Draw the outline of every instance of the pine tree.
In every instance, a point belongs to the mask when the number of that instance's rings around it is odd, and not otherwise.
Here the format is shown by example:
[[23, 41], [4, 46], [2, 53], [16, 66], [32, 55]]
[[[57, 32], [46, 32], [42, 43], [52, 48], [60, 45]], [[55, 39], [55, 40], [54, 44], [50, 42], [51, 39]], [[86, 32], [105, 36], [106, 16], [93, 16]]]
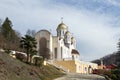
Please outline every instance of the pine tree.
[[20, 39], [18, 35], [17, 37], [16, 31], [12, 29], [12, 25], [13, 27], [11, 20], [10, 21], [8, 17], [7, 17], [1, 26], [0, 30], [1, 34], [4, 38], [5, 39], [4, 44], [4, 48], [7, 49], [18, 49], [19, 48], [18, 43], [19, 45], [19, 41]]
[[12, 24], [10, 20], [7, 18], [9, 17], [7, 17], [2, 25], [1, 30], [1, 31], [5, 38], [6, 37], [7, 38], [10, 34], [12, 31]]

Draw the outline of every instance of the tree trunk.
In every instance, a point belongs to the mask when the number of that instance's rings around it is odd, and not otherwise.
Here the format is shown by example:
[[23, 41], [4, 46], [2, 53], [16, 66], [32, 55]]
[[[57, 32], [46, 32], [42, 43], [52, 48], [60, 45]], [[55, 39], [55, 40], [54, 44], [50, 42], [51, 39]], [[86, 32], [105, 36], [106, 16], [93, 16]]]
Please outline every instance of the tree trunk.
[[27, 64], [29, 61], [29, 54], [27, 52]]
[[29, 51], [28, 48], [26, 54], [27, 52], [27, 63], [29, 63]]
[[32, 56], [30, 54], [30, 64], [32, 60]]

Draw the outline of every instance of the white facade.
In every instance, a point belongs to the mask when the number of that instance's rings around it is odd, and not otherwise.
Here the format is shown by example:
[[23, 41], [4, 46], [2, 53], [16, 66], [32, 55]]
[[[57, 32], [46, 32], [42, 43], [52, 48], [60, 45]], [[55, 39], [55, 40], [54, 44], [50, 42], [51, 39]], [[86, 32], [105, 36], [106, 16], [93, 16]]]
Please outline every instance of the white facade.
[[68, 30], [68, 28], [64, 23], [60, 23], [57, 28], [56, 30], [57, 32], [57, 36], [53, 36], [49, 31], [45, 30], [40, 30], [40, 31], [36, 33], [35, 37], [37, 41], [37, 47], [38, 55], [43, 56], [43, 58], [45, 58], [53, 60], [74, 60], [79, 59], [79, 55], [80, 55], [76, 49], [74, 48], [76, 48], [75, 45], [76, 47], [75, 42], [76, 44], [75, 39]]

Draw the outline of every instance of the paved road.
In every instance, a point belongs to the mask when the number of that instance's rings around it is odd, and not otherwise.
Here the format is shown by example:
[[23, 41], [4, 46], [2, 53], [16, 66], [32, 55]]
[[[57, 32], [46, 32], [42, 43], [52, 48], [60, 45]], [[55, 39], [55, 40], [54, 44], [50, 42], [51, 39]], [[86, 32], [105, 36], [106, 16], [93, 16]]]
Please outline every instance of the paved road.
[[98, 75], [92, 74], [81, 74], [73, 73], [69, 73], [65, 76], [60, 78], [54, 79], [57, 80], [107, 80], [103, 77]]

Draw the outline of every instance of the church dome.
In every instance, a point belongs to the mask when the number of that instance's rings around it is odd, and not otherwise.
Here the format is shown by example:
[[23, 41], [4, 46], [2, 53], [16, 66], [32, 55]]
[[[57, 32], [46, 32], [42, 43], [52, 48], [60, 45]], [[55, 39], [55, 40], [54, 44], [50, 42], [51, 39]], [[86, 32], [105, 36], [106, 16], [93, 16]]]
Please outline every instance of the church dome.
[[76, 39], [72, 36], [71, 40], [75, 40]]
[[75, 41], [75, 39], [72, 35], [71, 41], [72, 45]]
[[66, 29], [68, 28], [63, 22], [59, 24], [57, 28], [57, 30]]
[[66, 35], [70, 35], [72, 34], [68, 31], [64, 34]]

